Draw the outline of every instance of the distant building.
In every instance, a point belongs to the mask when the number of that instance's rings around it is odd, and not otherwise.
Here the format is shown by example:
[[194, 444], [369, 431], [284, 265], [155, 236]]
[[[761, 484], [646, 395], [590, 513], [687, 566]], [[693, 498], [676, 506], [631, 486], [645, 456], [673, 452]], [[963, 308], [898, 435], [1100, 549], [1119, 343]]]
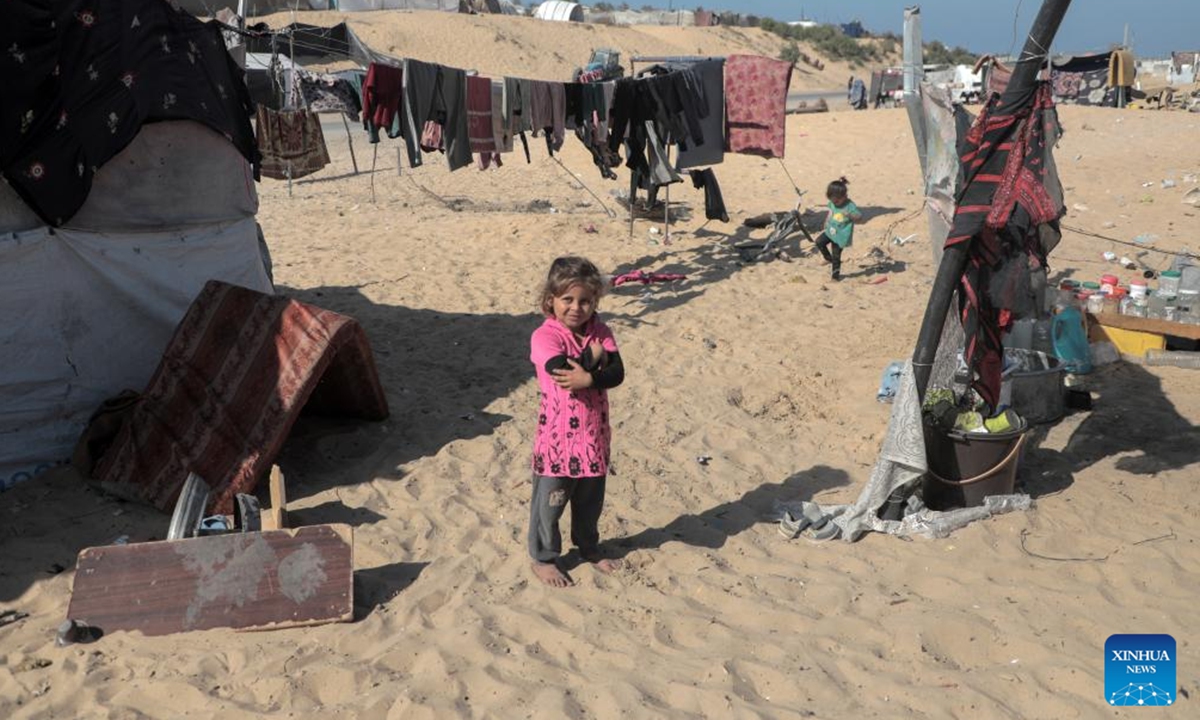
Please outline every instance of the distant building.
[[841, 32], [848, 37], [857, 39], [867, 36], [867, 32], [860, 21], [856, 20], [849, 23], [845, 23], [840, 25]]
[[820, 24], [818, 22], [811, 20], [799, 20], [797, 21], [791, 21], [787, 23], [787, 25], [796, 27], [807, 28], [811, 28], [816, 27]]

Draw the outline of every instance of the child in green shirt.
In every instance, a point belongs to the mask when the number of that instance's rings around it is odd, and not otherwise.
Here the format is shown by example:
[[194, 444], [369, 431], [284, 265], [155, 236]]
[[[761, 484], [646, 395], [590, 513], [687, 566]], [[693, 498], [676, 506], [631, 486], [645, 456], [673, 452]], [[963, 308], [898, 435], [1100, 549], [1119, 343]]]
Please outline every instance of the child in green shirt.
[[848, 181], [844, 176], [828, 184], [826, 195], [829, 201], [827, 217], [823, 233], [816, 240], [816, 246], [826, 261], [832, 264], [832, 279], [840, 282], [841, 256], [843, 250], [852, 244], [854, 223], [861, 219], [861, 213], [853, 201], [848, 198]]

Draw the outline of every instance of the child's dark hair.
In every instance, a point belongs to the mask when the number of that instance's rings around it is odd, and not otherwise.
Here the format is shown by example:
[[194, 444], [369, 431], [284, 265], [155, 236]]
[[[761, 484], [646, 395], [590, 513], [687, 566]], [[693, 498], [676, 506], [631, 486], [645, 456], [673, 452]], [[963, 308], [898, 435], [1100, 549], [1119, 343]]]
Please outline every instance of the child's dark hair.
[[826, 194], [827, 199], [831, 199], [835, 197], [846, 197], [848, 194], [848, 187], [849, 181], [843, 176], [829, 183], [827, 187]]
[[553, 261], [539, 296], [538, 307], [545, 316], [553, 316], [553, 298], [562, 294], [574, 285], [580, 285], [593, 293], [597, 300], [603, 295], [606, 285], [603, 277], [595, 265], [587, 259], [577, 256], [563, 256]]

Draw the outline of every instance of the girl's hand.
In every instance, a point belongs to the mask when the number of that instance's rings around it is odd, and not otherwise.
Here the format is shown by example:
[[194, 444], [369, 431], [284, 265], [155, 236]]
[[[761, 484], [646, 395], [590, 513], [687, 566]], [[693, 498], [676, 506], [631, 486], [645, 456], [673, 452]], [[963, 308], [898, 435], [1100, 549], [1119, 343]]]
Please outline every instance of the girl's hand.
[[553, 371], [552, 378], [557, 385], [565, 389], [572, 391], [588, 388], [592, 385], [593, 381], [592, 375], [588, 372], [574, 359], [566, 358], [570, 368], [565, 370], [561, 369]]
[[602, 344], [598, 341], [594, 340], [588, 345], [588, 349], [595, 363], [595, 369], [601, 369], [606, 365], [607, 355]]

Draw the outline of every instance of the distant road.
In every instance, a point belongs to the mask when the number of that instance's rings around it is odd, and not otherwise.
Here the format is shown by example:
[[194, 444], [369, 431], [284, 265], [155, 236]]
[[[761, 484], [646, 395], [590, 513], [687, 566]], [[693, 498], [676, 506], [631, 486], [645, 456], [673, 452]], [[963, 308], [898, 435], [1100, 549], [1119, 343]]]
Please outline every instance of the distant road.
[[793, 91], [789, 92], [787, 100], [787, 108], [796, 108], [801, 101], [811, 104], [819, 99], [824, 99], [832, 110], [845, 108], [847, 93], [845, 89], [833, 89], [829, 90], [819, 90]]

